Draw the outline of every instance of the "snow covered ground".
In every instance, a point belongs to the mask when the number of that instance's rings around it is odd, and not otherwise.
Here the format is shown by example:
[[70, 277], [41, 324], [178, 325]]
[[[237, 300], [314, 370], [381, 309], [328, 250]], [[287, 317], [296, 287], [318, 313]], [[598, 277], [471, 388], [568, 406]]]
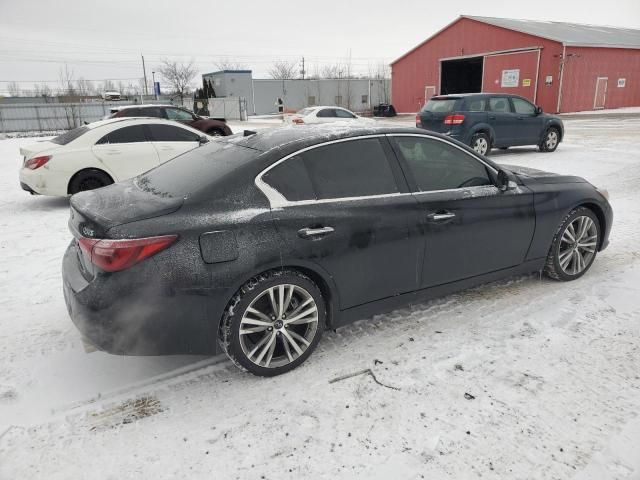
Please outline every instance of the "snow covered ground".
[[[616, 218], [609, 248], [599, 255], [591, 271], [575, 283], [559, 283], [534, 275], [506, 280], [359, 322], [336, 332], [328, 332], [311, 358], [297, 370], [277, 378], [261, 379], [240, 372], [223, 357], [123, 357], [84, 352], [77, 331], [68, 318], [61, 291], [60, 261], [71, 234], [67, 230], [68, 200], [28, 196], [18, 186], [19, 147], [32, 141], [24, 138], [0, 140], [0, 479], [171, 478], [270, 479], [278, 478], [411, 479], [640, 479], [640, 156], [640, 118], [610, 119], [592, 117], [566, 121], [567, 137], [554, 154], [542, 154], [529, 147], [494, 153], [494, 161], [580, 175], [610, 192]], [[232, 125], [234, 129], [267, 127], [269, 122]]]

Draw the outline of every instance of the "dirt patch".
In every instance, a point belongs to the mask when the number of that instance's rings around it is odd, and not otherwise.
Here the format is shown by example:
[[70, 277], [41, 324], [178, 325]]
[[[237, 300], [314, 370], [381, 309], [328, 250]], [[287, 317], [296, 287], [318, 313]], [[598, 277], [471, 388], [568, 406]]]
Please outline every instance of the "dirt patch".
[[90, 421], [89, 431], [100, 431], [118, 427], [129, 424], [164, 411], [164, 408], [158, 399], [153, 396], [144, 396], [134, 399], [130, 399], [125, 401], [110, 408], [97, 412], [90, 413], [88, 417]]

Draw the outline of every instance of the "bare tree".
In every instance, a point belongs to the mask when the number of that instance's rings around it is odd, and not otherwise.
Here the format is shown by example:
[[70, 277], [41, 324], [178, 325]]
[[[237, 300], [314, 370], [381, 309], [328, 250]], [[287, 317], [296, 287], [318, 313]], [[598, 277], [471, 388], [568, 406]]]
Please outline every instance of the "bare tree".
[[79, 121], [79, 109], [75, 102], [79, 101], [77, 94], [77, 90], [75, 84], [74, 72], [67, 67], [69, 66], [65, 64], [64, 68], [60, 68], [59, 72], [60, 98], [61, 102], [67, 104], [64, 108], [66, 117], [67, 127], [69, 129], [74, 129]]
[[244, 70], [248, 68], [246, 64], [228, 59], [220, 58], [215, 63], [217, 70]]
[[40, 94], [45, 100], [53, 96], [51, 88], [46, 84], [41, 87]]
[[191, 85], [195, 78], [197, 73], [193, 60], [188, 63], [172, 61], [165, 59], [157, 70], [174, 91], [180, 98], [182, 105], [185, 95], [189, 94], [191, 87]]
[[10, 95], [10, 96], [15, 97], [20, 96], [21, 90], [20, 85], [16, 82], [15, 81], [8, 84], [7, 89]]
[[94, 94], [95, 88], [92, 82], [81, 77], [76, 81], [76, 89], [78, 96], [84, 97]]
[[390, 99], [390, 89], [391, 69], [389, 65], [382, 61], [373, 66], [369, 65], [369, 78], [373, 79], [375, 85], [376, 85], [378, 93], [378, 97], [382, 103], [389, 103]]
[[297, 62], [293, 61], [290, 62], [282, 60], [276, 60], [268, 72], [271, 78], [280, 80], [296, 78], [297, 74], [297, 69], [298, 65]]

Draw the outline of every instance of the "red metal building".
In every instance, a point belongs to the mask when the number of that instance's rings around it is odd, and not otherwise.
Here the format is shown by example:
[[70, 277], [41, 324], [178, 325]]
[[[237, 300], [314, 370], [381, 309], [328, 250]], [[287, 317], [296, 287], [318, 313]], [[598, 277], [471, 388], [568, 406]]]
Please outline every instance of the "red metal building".
[[404, 112], [416, 112], [432, 95], [471, 92], [501, 92], [519, 94], [539, 105], [547, 112], [569, 112], [608, 108], [640, 106], [640, 30], [554, 22], [547, 22], [468, 16], [462, 16], [392, 63], [392, 101], [397, 111]]

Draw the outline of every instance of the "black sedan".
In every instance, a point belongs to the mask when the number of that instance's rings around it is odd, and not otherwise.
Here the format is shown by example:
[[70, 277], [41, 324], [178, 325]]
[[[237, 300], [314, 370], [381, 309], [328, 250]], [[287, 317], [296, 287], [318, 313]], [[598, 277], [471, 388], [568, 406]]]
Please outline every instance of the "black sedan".
[[72, 196], [69, 226], [74, 236], [63, 260], [64, 293], [70, 315], [85, 338], [100, 349], [117, 354], [208, 354], [223, 351], [239, 366], [259, 375], [277, 375], [298, 366], [312, 353], [325, 329], [339, 327], [357, 319], [511, 275], [542, 270], [555, 280], [573, 280], [584, 274], [607, 243], [613, 217], [606, 193], [581, 178], [499, 166], [454, 139], [417, 129], [316, 126], [278, 129], [234, 135], [198, 148], [131, 180]]

